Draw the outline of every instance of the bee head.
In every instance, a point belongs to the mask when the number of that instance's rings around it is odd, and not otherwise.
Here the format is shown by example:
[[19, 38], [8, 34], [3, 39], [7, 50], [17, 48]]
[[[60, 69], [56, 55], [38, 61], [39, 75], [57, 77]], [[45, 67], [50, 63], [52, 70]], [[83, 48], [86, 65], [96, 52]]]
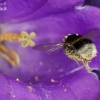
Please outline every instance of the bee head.
[[67, 44], [67, 46], [70, 50], [74, 50], [74, 46], [70, 44]]

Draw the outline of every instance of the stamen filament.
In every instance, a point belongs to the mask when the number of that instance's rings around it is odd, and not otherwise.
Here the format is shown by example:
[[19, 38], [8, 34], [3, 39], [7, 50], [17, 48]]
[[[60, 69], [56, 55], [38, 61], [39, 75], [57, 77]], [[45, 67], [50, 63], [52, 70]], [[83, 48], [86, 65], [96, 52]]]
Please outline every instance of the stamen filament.
[[21, 37], [21, 34], [15, 33], [17, 34], [7, 33], [3, 33], [5, 34], [0, 34], [0, 41], [10, 41], [19, 40], [17, 39]]
[[18, 54], [12, 50], [8, 50], [3, 44], [0, 44], [0, 55], [8, 62], [14, 67], [19, 65], [20, 62]]
[[16, 34], [12, 33], [8, 33], [0, 34], [0, 39], [1, 43], [3, 41], [17, 41], [21, 43], [22, 47], [27, 47], [29, 44], [29, 46], [33, 46], [36, 44], [32, 41], [32, 37], [33, 38], [37, 35], [33, 32], [32, 31], [29, 35], [27, 32], [23, 31], [22, 30], [21, 34], [15, 33]]
[[16, 34], [12, 33], [8, 33], [0, 34], [0, 56], [1, 56], [14, 67], [19, 65], [20, 64], [20, 60], [19, 56], [14, 50], [10, 50], [7, 48], [5, 47], [7, 46], [3, 46], [5, 45], [1, 43], [4, 41], [16, 41], [20, 43], [21, 43], [22, 48], [23, 47], [32, 46], [36, 45], [34, 44], [36, 43], [31, 40], [37, 35], [33, 32], [32, 31], [29, 35], [27, 32], [23, 31], [22, 30], [21, 34], [15, 33]]

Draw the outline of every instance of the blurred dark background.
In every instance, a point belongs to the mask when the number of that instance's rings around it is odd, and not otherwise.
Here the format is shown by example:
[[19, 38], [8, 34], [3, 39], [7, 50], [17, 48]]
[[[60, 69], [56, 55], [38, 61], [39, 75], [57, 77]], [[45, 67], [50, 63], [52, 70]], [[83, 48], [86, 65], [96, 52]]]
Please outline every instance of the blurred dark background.
[[83, 7], [85, 5], [95, 6], [100, 8], [100, 0], [85, 0]]

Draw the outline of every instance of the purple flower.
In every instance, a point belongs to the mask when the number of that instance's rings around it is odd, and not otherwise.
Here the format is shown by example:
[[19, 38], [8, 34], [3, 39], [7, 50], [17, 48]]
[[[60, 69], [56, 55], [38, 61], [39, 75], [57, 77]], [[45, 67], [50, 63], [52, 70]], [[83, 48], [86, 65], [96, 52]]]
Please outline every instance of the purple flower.
[[[80, 64], [79, 68], [76, 63], [65, 55], [63, 51], [59, 51], [55, 53], [51, 54], [42, 53], [37, 51], [35, 51], [30, 47], [24, 48], [17, 42], [11, 41], [13, 42], [6, 41], [0, 45], [1, 49], [2, 49], [0, 52], [1, 56], [0, 60], [1, 64], [0, 85], [1, 85], [0, 100], [34, 100], [89, 100], [99, 100], [100, 96], [100, 84], [99, 80], [97, 76], [91, 72], [92, 73], [88, 73], [86, 69]], [[94, 28], [100, 28], [100, 9], [95, 7], [89, 6], [84, 6], [82, 7], [84, 1], [82, 0], [68, 0], [39, 0], [41, 1], [33, 0], [35, 1], [27, 0], [23, 0], [23, 2], [19, 0], [15, 1], [11, 1], [9, 0], [5, 6], [8, 8], [4, 11], [0, 11], [0, 18], [2, 33], [21, 33], [21, 31], [25, 31], [29, 33], [31, 32], [35, 32], [37, 36], [34, 40], [36, 44], [36, 45], [44, 43], [50, 43], [61, 42], [64, 37], [70, 33], [72, 34], [77, 33], [82, 35]], [[99, 54], [100, 48], [99, 46], [98, 39], [95, 43], [97, 47], [98, 52], [98, 56], [93, 59], [90, 64], [91, 68], [100, 69], [99, 62]], [[13, 59], [12, 55], [17, 54], [18, 58], [18, 59], [14, 58], [14, 60], [9, 61], [1, 54], [5, 54], [6, 53], [8, 54], [8, 58], [12, 57]], [[2, 50], [13, 50], [15, 54], [11, 54], [7, 52], [2, 52]], [[14, 67], [11, 61], [14, 61], [15, 66], [16, 65], [18, 66]]]

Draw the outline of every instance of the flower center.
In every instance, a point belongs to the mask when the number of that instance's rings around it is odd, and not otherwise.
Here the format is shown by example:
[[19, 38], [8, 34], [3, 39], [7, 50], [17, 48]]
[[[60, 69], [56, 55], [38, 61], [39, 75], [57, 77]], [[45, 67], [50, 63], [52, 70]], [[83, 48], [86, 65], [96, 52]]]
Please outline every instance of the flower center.
[[12, 33], [8, 33], [0, 34], [0, 43], [1, 41], [0, 46], [0, 55], [8, 62], [14, 67], [19, 65], [20, 63], [20, 59], [18, 54], [13, 50], [10, 50], [1, 42], [6, 41], [16, 41], [20, 43], [23, 48], [24, 46], [24, 48], [28, 46], [34, 46], [35, 44], [36, 43], [31, 40], [37, 35], [33, 32], [32, 31], [29, 35], [27, 32], [23, 31], [22, 30], [21, 34], [15, 33], [16, 34]]

